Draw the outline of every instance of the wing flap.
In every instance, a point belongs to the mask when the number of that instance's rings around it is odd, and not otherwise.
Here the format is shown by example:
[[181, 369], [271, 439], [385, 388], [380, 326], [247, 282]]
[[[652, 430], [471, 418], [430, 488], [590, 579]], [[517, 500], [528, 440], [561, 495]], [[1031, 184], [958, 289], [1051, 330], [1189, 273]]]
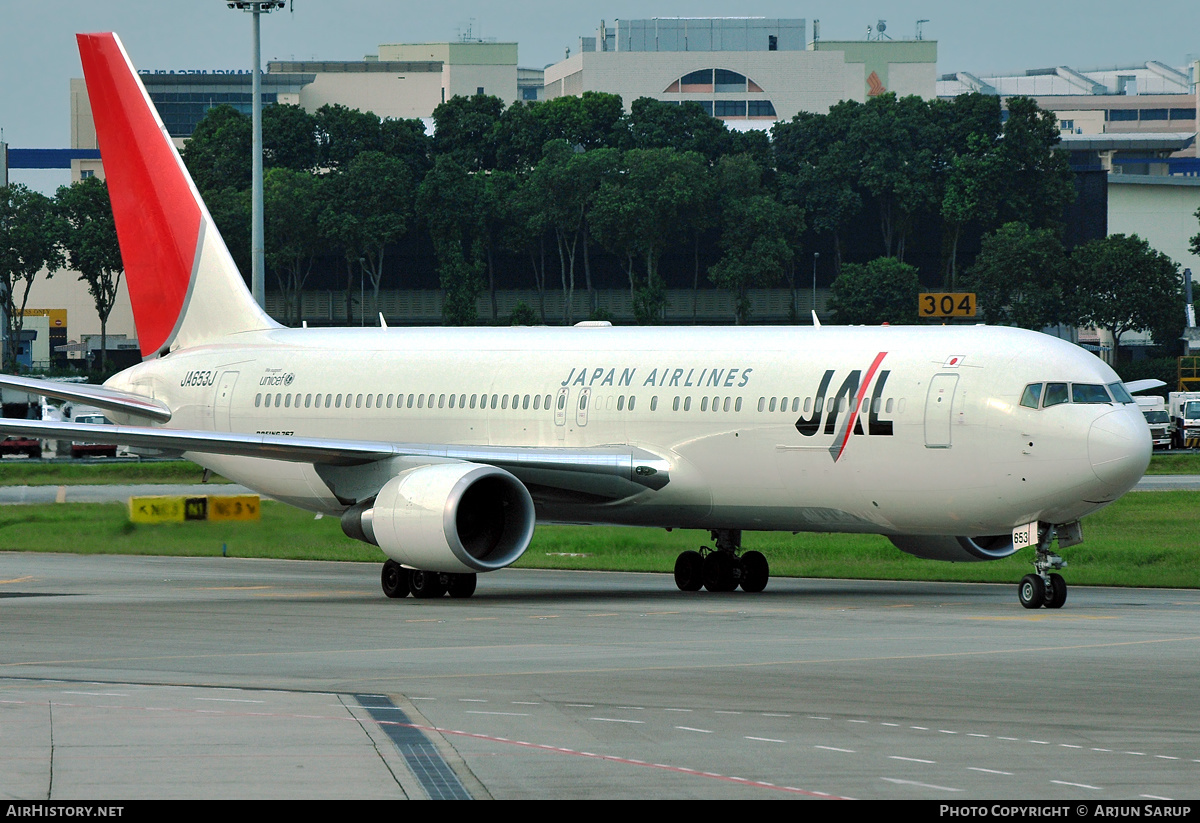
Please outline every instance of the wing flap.
[[171, 410], [164, 404], [151, 398], [92, 384], [69, 383], [10, 375], [0, 373], [0, 386], [36, 395], [81, 403], [105, 410], [123, 413], [161, 423], [169, 421], [172, 415]]

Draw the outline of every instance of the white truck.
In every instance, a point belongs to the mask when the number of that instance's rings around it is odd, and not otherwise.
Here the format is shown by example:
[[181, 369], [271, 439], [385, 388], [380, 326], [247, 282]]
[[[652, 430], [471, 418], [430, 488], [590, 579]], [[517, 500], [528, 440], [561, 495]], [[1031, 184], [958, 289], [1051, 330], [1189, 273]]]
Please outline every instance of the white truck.
[[1145, 417], [1151, 432], [1153, 447], [1157, 449], [1168, 449], [1172, 447], [1172, 436], [1174, 429], [1168, 409], [1166, 400], [1160, 396], [1134, 396], [1139, 407]]
[[1188, 392], [1171, 392], [1168, 396], [1168, 400], [1170, 416], [1175, 428], [1174, 438], [1176, 448], [1200, 448], [1200, 391], [1190, 391]]

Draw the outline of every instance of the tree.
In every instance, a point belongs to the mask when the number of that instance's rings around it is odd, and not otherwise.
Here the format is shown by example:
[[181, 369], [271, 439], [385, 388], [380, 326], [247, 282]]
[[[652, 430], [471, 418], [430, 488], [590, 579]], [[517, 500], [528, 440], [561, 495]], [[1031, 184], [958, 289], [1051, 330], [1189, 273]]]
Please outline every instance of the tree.
[[658, 269], [662, 253], [687, 235], [689, 216], [700, 207], [707, 194], [705, 160], [699, 153], [659, 148], [630, 150], [623, 155], [618, 172], [605, 179], [597, 194], [591, 223], [598, 240], [625, 261], [635, 316], [640, 324], [661, 322], [666, 305], [666, 288]]
[[473, 325], [477, 320], [477, 298], [481, 292], [484, 249], [478, 206], [483, 198], [482, 183], [478, 175], [470, 174], [449, 155], [440, 155], [420, 186], [417, 198], [417, 208], [430, 230], [438, 260], [439, 279], [444, 293], [443, 313], [445, 324], [458, 326]]
[[1061, 232], [1064, 209], [1075, 199], [1074, 181], [1067, 153], [1057, 147], [1061, 141], [1057, 116], [1053, 112], [1041, 110], [1031, 98], [1015, 97], [1007, 101], [1008, 116], [1003, 129], [1003, 138], [999, 149], [1003, 166], [1004, 184], [1000, 192], [1000, 221], [1021, 221], [1033, 228], [1048, 227]]
[[18, 370], [17, 358], [23, 327], [23, 312], [26, 307], [30, 289], [37, 274], [45, 268], [50, 275], [63, 266], [64, 260], [59, 244], [60, 230], [51, 199], [20, 184], [0, 188], [0, 306], [6, 322], [5, 370], [14, 373]]
[[883, 257], [870, 261], [867, 265], [846, 263], [832, 285], [832, 306], [835, 323], [872, 325], [881, 323], [912, 324], [918, 320], [918, 298], [920, 290], [916, 269], [891, 257]]
[[115, 301], [124, 269], [106, 183], [99, 178], [91, 177], [71, 185], [58, 188], [56, 203], [60, 218], [61, 243], [71, 267], [80, 273], [79, 280], [87, 282], [101, 325], [101, 351], [100, 372], [107, 372], [107, 348], [106, 325]]
[[[573, 321], [573, 296], [575, 285], [577, 257], [581, 248], [585, 256], [590, 235], [589, 220], [600, 186], [616, 171], [619, 159], [618, 153], [611, 149], [598, 149], [588, 152], [576, 152], [564, 139], [546, 143], [545, 155], [531, 175], [531, 185], [545, 216], [546, 224], [554, 233], [560, 261], [560, 269], [564, 298], [563, 323], [570, 326]], [[596, 309], [589, 270], [585, 274], [589, 300], [589, 311]]]
[[1073, 289], [1071, 268], [1065, 251], [1056, 234], [1050, 229], [1031, 229], [1023, 223], [1006, 223], [995, 232], [984, 237], [981, 250], [973, 265], [964, 275], [964, 287], [977, 293], [978, 304], [990, 323], [1037, 330], [1072, 319], [1069, 301]]
[[228, 105], [218, 105], [209, 109], [197, 125], [182, 152], [183, 159], [197, 187], [206, 197], [209, 192], [229, 188], [240, 190], [249, 188], [251, 184], [252, 127], [251, 118]]
[[698, 103], [688, 102], [678, 105], [644, 97], [634, 101], [626, 121], [630, 145], [635, 149], [674, 149], [680, 152], [697, 152], [713, 163], [729, 149], [729, 133], [722, 121], [707, 113]]
[[341, 246], [347, 267], [347, 293], [348, 321], [350, 317], [351, 291], [355, 261], [371, 280], [373, 287], [374, 311], [378, 313], [378, 295], [383, 275], [387, 247], [405, 236], [412, 218], [415, 188], [410, 169], [401, 161], [377, 151], [357, 153], [343, 170], [330, 177], [326, 186], [328, 198], [318, 221], [322, 233]]
[[767, 191], [762, 184], [763, 171], [749, 155], [723, 156], [718, 165], [717, 174], [721, 205], [721, 238], [722, 258], [709, 270], [708, 277], [717, 286], [728, 289], [733, 293], [735, 318], [738, 325], [747, 323], [751, 314], [748, 289], [776, 285], [792, 258], [792, 249], [787, 239], [796, 233], [798, 216], [795, 209], [788, 209]]
[[263, 161], [266, 168], [284, 168], [296, 171], [311, 171], [317, 168], [319, 160], [316, 119], [297, 105], [276, 104], [263, 107]]
[[475, 95], [467, 97], [457, 95], [438, 105], [433, 112], [435, 127], [434, 148], [436, 154], [450, 154], [457, 164], [468, 172], [496, 168], [496, 135], [504, 104], [500, 98], [492, 95]]
[[1183, 324], [1184, 310], [1182, 283], [1176, 263], [1136, 235], [1115, 234], [1077, 247], [1070, 258], [1079, 286], [1076, 296], [1079, 322], [1109, 331], [1113, 337], [1113, 361], [1118, 361], [1121, 336], [1130, 331], [1152, 331], [1159, 342], [1165, 342], [1178, 334]]
[[284, 325], [298, 325], [300, 318], [300, 296], [315, 259], [323, 251], [325, 239], [320, 232], [320, 217], [323, 206], [322, 188], [326, 180], [309, 173], [281, 168], [271, 168], [264, 173], [264, 232], [266, 264], [275, 274], [284, 303], [283, 319]]

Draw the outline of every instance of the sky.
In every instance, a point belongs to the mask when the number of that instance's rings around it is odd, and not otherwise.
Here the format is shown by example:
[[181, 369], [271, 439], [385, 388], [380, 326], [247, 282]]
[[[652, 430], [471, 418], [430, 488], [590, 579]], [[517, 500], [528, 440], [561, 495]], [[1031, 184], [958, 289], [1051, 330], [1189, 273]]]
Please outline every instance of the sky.
[[[771, 0], [646, 0], [575, 3], [564, 0], [523, 0], [519, 4], [461, 0], [415, 3], [402, 0], [291, 0], [292, 9], [274, 12], [262, 19], [262, 59], [356, 60], [376, 52], [379, 43], [446, 42], [465, 34], [519, 44], [519, 65], [538, 68], [563, 59], [565, 48], [578, 49], [578, 37], [593, 35], [603, 18], [611, 26], [617, 18], [745, 16], [799, 18], [820, 20], [823, 40], [860, 39], [882, 18], [894, 39], [913, 38], [918, 19], [923, 19], [923, 39], [938, 41], [938, 73], [965, 71], [980, 74], [1061, 65], [1082, 69], [1135, 65], [1154, 59], [1178, 67], [1200, 56], [1200, 3], [1165, 0], [1139, 8], [1125, 0], [1008, 0], [980, 4], [965, 0], [832, 0], [809, 4]], [[248, 13], [228, 9], [222, 0], [0, 0], [0, 131], [11, 148], [69, 147], [69, 79], [82, 76], [74, 33], [116, 30], [138, 69], [237, 69], [250, 65], [251, 23]], [[68, 179], [67, 172], [11, 171], [9, 179], [49, 192]]]

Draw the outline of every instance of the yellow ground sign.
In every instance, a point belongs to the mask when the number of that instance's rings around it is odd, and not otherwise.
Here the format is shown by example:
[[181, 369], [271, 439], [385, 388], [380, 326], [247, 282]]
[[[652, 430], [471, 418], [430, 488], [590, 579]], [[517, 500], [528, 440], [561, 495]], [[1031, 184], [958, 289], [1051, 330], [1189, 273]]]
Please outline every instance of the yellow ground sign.
[[976, 293], [927, 293], [919, 296], [919, 317], [976, 317]]
[[129, 498], [130, 520], [136, 523], [158, 523], [203, 520], [216, 521], [261, 520], [259, 495], [205, 495], [201, 496], [139, 496]]

